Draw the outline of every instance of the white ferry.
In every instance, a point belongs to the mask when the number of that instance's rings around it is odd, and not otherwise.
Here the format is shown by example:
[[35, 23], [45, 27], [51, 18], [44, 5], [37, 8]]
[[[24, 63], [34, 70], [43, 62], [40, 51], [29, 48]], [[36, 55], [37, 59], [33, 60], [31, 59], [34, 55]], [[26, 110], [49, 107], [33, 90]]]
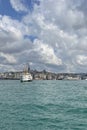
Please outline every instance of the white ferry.
[[20, 78], [20, 81], [23, 82], [29, 82], [33, 80], [33, 78], [30, 72], [30, 67], [27, 67], [22, 74]]

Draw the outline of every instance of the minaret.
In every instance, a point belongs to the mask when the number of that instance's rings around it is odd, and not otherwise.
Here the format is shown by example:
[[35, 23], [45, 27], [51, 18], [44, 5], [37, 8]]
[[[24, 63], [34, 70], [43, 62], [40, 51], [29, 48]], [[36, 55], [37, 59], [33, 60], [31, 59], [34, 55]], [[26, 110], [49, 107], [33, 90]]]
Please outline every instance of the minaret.
[[30, 72], [30, 67], [28, 63], [28, 72]]

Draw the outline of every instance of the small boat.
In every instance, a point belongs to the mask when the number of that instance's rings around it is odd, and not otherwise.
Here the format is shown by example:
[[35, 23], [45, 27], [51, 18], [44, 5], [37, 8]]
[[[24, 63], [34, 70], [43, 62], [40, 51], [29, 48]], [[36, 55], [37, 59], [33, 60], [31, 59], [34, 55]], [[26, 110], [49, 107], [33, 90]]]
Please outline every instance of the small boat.
[[33, 80], [33, 78], [30, 72], [30, 67], [28, 66], [24, 71], [21, 76], [20, 79], [21, 82], [29, 82]]

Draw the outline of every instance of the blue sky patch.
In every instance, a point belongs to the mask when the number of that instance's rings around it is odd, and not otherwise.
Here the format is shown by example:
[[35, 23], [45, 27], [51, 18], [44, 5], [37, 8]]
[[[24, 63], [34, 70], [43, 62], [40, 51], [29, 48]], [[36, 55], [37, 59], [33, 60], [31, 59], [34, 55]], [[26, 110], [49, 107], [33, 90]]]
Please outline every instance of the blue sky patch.
[[24, 12], [20, 13], [22, 12], [16, 12], [12, 7], [9, 0], [0, 0], [0, 14], [2, 15], [6, 15], [12, 17], [14, 19], [18, 19], [19, 21], [22, 17], [23, 16], [26, 14]]

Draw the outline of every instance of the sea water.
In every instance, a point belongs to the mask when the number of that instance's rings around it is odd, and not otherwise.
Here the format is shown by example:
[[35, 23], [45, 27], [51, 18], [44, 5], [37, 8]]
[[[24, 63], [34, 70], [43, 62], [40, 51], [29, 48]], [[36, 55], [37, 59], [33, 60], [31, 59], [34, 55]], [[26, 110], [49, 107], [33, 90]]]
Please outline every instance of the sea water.
[[62, 81], [56, 80], [36, 80], [32, 82], [21, 83], [19, 80], [0, 80], [0, 130], [87, 130], [87, 81], [83, 80], [73, 81], [68, 81], [60, 80]]

